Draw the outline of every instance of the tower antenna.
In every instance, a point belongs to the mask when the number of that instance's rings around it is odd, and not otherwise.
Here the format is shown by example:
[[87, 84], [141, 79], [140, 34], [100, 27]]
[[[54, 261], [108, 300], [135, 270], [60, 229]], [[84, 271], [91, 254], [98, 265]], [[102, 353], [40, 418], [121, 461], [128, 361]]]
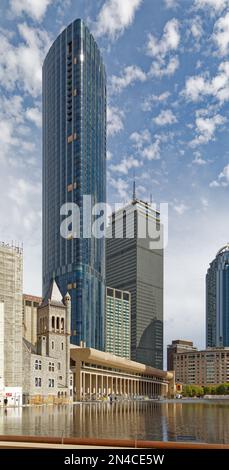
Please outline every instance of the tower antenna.
[[135, 178], [135, 174], [134, 172], [133, 179], [133, 203], [136, 199], [136, 185]]

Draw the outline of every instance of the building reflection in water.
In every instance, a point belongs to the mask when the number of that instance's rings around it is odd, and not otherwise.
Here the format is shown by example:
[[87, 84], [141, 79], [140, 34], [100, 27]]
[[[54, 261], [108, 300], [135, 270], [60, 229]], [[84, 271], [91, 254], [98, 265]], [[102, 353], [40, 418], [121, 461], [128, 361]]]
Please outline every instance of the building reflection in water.
[[13, 434], [54, 436], [129, 439], [176, 441], [189, 441], [217, 443], [229, 443], [229, 404], [223, 403], [186, 403], [178, 402], [174, 403], [148, 402], [115, 402], [107, 403], [86, 403], [69, 406], [40, 406], [12, 409], [14, 408], [0, 409], [0, 434]]

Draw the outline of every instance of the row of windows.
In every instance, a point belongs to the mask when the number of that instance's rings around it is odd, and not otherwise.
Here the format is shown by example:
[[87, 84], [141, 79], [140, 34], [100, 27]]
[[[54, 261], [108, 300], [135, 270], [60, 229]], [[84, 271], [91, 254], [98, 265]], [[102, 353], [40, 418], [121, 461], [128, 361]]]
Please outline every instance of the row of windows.
[[[51, 346], [52, 350], [56, 349], [55, 348], [55, 344], [54, 341], [52, 341]], [[64, 344], [62, 341], [61, 345], [61, 349], [63, 352], [64, 348]]]
[[[41, 387], [42, 385], [42, 381], [41, 377], [35, 377], [35, 387]], [[55, 385], [54, 379], [50, 378], [49, 379], [49, 388], [53, 388]]]
[[56, 330], [60, 330], [60, 328], [63, 332], [64, 328], [64, 318], [56, 317], [55, 319], [55, 316], [52, 316], [52, 329], [54, 330], [56, 327]]
[[[35, 360], [35, 370], [42, 370], [42, 364], [41, 360]], [[54, 362], [49, 362], [48, 370], [54, 372], [55, 370], [55, 366]], [[62, 363], [58, 362], [58, 370], [62, 369], [61, 368], [61, 364]]]

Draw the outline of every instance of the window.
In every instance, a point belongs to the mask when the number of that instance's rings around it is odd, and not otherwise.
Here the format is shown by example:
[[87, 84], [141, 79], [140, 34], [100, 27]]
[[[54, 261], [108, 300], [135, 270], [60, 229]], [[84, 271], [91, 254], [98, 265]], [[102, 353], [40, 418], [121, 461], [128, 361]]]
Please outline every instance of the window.
[[56, 329], [59, 330], [60, 326], [60, 320], [58, 316], [56, 319]]
[[39, 377], [35, 377], [35, 387], [41, 387], [41, 378]]
[[52, 341], [52, 350], [54, 350], [54, 341]]
[[55, 318], [56, 317], [52, 316], [52, 328], [54, 331], [55, 327]]
[[35, 360], [35, 370], [38, 370], [38, 360]]
[[70, 41], [67, 46], [67, 53], [68, 55], [72, 54], [72, 41]]
[[113, 293], [114, 293], [113, 289], [107, 288], [107, 295], [111, 297], [113, 297]]
[[64, 349], [64, 343], [62, 341], [61, 346], [62, 352]]
[[125, 293], [123, 293], [123, 300], [129, 301], [129, 294]]
[[42, 368], [41, 360], [39, 360], [38, 363], [38, 369], [41, 370]]
[[61, 370], [61, 364], [62, 363], [58, 362], [58, 370]]
[[59, 376], [59, 380], [62, 380], [64, 378], [61, 376]]
[[49, 371], [54, 372], [55, 368], [55, 366], [53, 362], [49, 362]]
[[121, 299], [121, 295], [122, 295], [120, 291], [115, 291], [115, 297]]
[[49, 388], [53, 388], [54, 386], [54, 379], [49, 378]]
[[65, 330], [64, 329], [64, 318], [61, 318], [61, 331]]

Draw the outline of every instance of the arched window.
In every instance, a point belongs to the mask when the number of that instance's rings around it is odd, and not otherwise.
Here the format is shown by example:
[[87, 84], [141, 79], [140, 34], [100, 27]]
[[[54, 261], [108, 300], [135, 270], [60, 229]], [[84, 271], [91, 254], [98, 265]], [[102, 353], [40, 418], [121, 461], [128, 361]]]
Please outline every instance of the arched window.
[[52, 330], [55, 330], [55, 318], [56, 317], [52, 316]]
[[56, 319], [56, 329], [59, 330], [60, 328], [60, 319], [58, 316]]
[[42, 331], [42, 317], [40, 320], [40, 331], [42, 334], [43, 329]]
[[64, 331], [64, 318], [61, 318], [61, 331]]

